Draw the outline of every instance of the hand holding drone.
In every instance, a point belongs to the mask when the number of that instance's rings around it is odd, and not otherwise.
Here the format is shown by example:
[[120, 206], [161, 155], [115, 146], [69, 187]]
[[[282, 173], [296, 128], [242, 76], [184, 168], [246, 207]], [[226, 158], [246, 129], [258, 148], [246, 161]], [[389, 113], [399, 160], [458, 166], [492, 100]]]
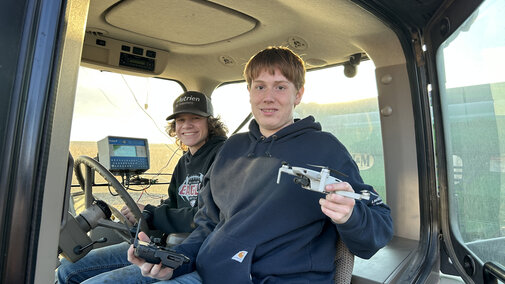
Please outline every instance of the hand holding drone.
[[[300, 184], [302, 188], [309, 190], [318, 192], [326, 194], [334, 193], [343, 196], [359, 200], [363, 199], [368, 200], [370, 199], [370, 193], [364, 189], [360, 194], [353, 192], [345, 191], [341, 191], [329, 192], [325, 191], [325, 185], [341, 182], [343, 181], [330, 175], [330, 171], [337, 173], [341, 175], [346, 176], [346, 175], [335, 170], [330, 169], [326, 167], [321, 167], [322, 168], [320, 172], [300, 167], [290, 167], [287, 163], [283, 162], [282, 166], [279, 169], [277, 181], [278, 185], [280, 182], [281, 174], [286, 173], [295, 176], [294, 181], [295, 183]], [[314, 166], [319, 167], [321, 166]]]

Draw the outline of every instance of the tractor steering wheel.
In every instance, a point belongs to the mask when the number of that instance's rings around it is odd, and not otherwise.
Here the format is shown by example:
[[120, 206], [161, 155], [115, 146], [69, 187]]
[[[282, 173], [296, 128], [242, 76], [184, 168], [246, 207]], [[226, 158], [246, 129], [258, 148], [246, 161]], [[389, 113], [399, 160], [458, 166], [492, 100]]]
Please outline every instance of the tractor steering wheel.
[[[140, 222], [141, 212], [135, 201], [132, 198], [123, 186], [112, 174], [112, 173], [96, 160], [87, 156], [79, 156], [74, 163], [74, 171], [77, 179], [85, 195], [85, 208], [90, 207], [95, 199], [92, 193], [92, 188], [91, 171], [87, 170], [88, 173], [84, 179], [81, 168], [81, 164], [83, 164], [88, 168], [95, 171], [101, 175], [114, 189], [134, 216], [137, 223]], [[112, 206], [107, 204], [111, 210], [113, 215], [120, 220], [123, 225], [120, 225], [113, 221], [106, 219], [101, 220], [97, 225], [114, 229], [124, 240], [129, 241], [131, 237], [130, 232], [130, 226], [132, 225], [126, 217], [120, 213], [121, 212]], [[148, 233], [148, 224], [142, 221], [140, 230]]]

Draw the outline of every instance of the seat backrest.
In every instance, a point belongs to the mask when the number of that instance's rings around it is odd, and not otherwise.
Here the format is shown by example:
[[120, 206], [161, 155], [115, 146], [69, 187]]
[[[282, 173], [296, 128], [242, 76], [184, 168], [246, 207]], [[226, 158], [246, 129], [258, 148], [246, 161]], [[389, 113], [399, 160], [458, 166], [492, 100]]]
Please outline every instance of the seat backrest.
[[343, 242], [340, 237], [337, 242], [337, 247], [335, 259], [335, 265], [336, 269], [335, 276], [335, 284], [346, 284], [351, 283], [352, 274], [353, 270], [354, 262], [354, 256], [349, 250]]

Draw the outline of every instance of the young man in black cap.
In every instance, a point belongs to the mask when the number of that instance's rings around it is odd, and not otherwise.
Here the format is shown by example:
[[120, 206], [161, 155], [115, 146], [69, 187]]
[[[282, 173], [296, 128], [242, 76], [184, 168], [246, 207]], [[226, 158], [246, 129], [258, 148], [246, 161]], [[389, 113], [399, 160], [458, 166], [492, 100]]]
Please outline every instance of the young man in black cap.
[[[226, 128], [218, 118], [214, 118], [212, 105], [209, 99], [202, 93], [190, 91], [178, 97], [174, 102], [174, 113], [166, 118], [172, 120], [166, 128], [169, 135], [176, 138], [176, 143], [186, 151], [179, 161], [174, 170], [169, 188], [169, 197], [160, 206], [144, 205], [139, 204], [140, 211], [148, 212], [147, 220], [150, 228], [160, 230], [164, 232], [190, 232], [196, 227], [192, 220], [198, 208], [197, 203], [198, 190], [201, 186], [205, 174], [212, 163], [217, 152], [226, 139]], [[132, 223], [136, 221], [126, 205], [121, 211]]]
[[[168, 122], [167, 131], [171, 137], [176, 137], [176, 142], [185, 152], [175, 167], [169, 187], [169, 197], [159, 206], [137, 204], [142, 212], [143, 211], [150, 228], [167, 233], [189, 233], [196, 227], [193, 218], [198, 208], [197, 202], [199, 190], [201, 188], [204, 176], [212, 164], [217, 153], [225, 141], [227, 129], [221, 121], [213, 116], [213, 109], [210, 99], [202, 93], [191, 91], [187, 91], [180, 96], [173, 102], [173, 114], [167, 117]], [[88, 283], [103, 283], [109, 281], [116, 283], [151, 283], [154, 279], [142, 276], [139, 268], [127, 261], [128, 243], [123, 243], [94, 250], [74, 264], [64, 260], [58, 270], [58, 278], [60, 283], [80, 283], [84, 281]], [[135, 222], [133, 216], [126, 206], [121, 211], [130, 221]]]

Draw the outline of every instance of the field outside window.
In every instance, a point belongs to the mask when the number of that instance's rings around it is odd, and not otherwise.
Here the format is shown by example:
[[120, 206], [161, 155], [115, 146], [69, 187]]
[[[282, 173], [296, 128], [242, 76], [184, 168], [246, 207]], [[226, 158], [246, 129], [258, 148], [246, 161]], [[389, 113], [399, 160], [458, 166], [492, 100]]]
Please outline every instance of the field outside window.
[[505, 21], [503, 15], [505, 11], [505, 3], [500, 0], [484, 1], [481, 7], [440, 47], [437, 56], [447, 158], [450, 210], [452, 225], [451, 229], [483, 262], [496, 261], [505, 266], [505, 108], [505, 60], [503, 56], [505, 52]]

